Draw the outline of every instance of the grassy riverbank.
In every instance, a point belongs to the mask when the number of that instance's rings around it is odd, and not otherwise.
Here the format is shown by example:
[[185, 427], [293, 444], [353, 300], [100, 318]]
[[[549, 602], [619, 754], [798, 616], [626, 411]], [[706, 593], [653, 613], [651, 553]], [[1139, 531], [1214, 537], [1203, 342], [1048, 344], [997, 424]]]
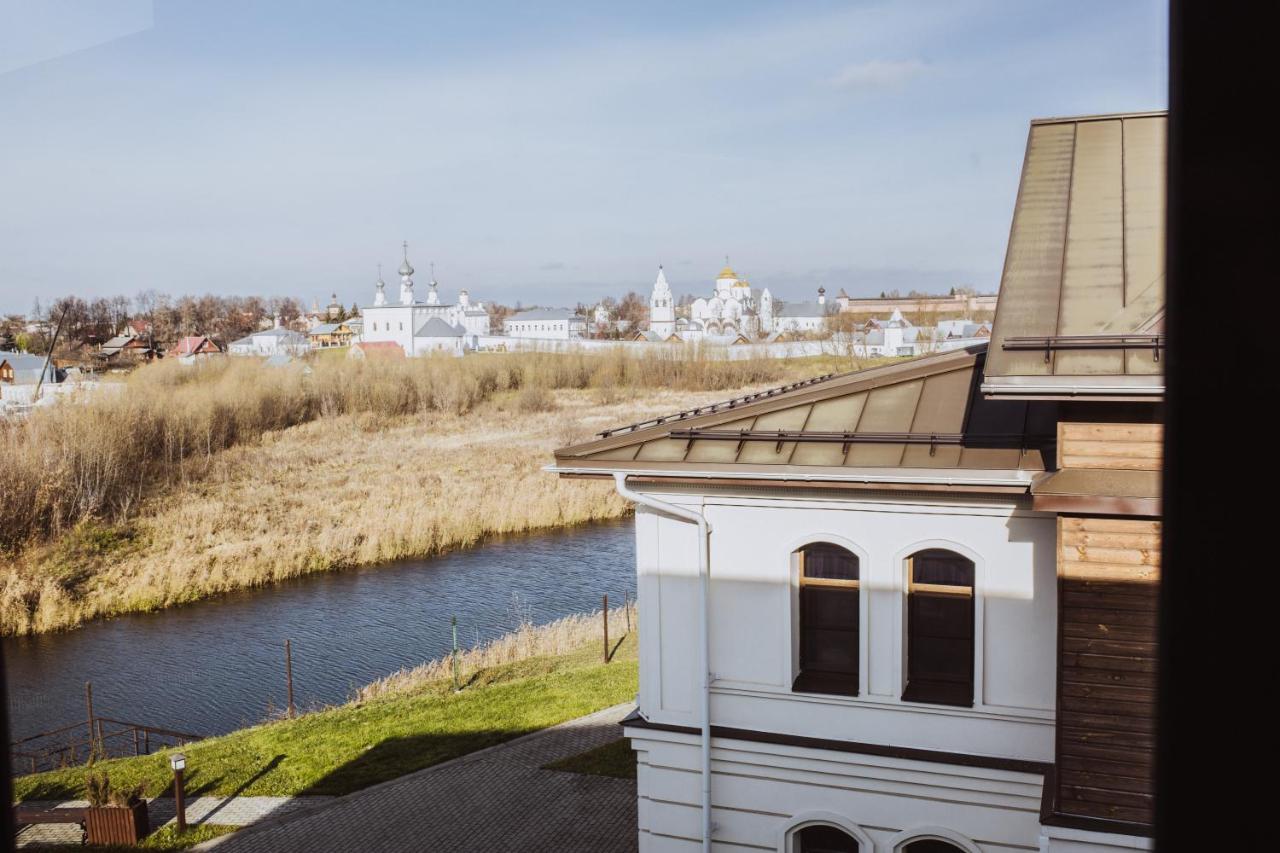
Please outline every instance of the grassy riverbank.
[[[601, 663], [597, 614], [578, 618], [581, 624], [597, 623], [594, 635], [582, 631], [577, 648], [560, 654], [535, 654], [489, 666], [474, 666], [481, 658], [473, 657], [464, 666], [462, 691], [455, 693], [448, 677], [419, 681], [338, 707], [245, 729], [183, 747], [188, 760], [188, 796], [346, 794], [633, 698], [637, 690], [636, 635], [622, 637], [611, 663]], [[161, 795], [172, 778], [165, 753], [99, 762], [94, 770], [108, 772], [117, 788], [145, 783], [148, 796]], [[77, 798], [83, 796], [85, 769], [77, 768], [15, 778], [15, 796], [20, 800]], [[526, 630], [535, 652], [569, 636], [561, 623]], [[620, 612], [610, 619], [615, 631], [621, 629]]]
[[698, 358], [515, 354], [400, 362], [316, 361], [311, 371], [263, 369], [255, 360], [235, 360], [201, 369], [155, 364], [130, 377], [126, 390], [81, 404], [56, 406], [19, 422], [0, 423], [0, 633], [35, 633], [71, 627], [91, 618], [159, 608], [319, 571], [429, 555], [476, 544], [488, 536], [552, 528], [617, 517], [629, 510], [606, 483], [559, 480], [541, 471], [554, 448], [589, 436], [597, 430], [810, 375], [857, 366], [846, 360], [722, 362]]

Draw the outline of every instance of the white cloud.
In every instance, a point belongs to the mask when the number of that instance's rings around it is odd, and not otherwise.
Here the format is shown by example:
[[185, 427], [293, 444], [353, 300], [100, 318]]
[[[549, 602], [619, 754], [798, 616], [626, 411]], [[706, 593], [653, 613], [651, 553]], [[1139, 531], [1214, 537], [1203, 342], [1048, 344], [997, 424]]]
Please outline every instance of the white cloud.
[[899, 88], [929, 70], [929, 64], [917, 59], [908, 60], [872, 60], [859, 64], [846, 66], [830, 79], [831, 85], [841, 90], [864, 92]]

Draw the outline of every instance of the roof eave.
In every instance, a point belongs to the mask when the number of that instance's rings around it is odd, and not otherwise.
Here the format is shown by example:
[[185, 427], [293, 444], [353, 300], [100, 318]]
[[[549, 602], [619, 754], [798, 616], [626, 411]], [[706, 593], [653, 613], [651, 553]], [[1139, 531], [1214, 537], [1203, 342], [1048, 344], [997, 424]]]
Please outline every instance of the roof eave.
[[1165, 394], [1163, 376], [1148, 377], [1082, 376], [986, 377], [979, 388], [987, 399], [1116, 401], [1138, 401], [1159, 402]]
[[938, 469], [805, 468], [794, 466], [770, 466], [784, 469], [775, 471], [763, 470], [764, 466], [749, 468], [739, 465], [711, 468], [647, 465], [643, 463], [619, 463], [605, 466], [572, 464], [558, 459], [556, 464], [546, 466], [543, 470], [568, 478], [612, 478], [618, 473], [647, 480], [709, 480], [779, 484], [830, 484], [857, 487], [923, 488], [1006, 493], [1027, 493], [1035, 476], [1041, 472], [1013, 470]]

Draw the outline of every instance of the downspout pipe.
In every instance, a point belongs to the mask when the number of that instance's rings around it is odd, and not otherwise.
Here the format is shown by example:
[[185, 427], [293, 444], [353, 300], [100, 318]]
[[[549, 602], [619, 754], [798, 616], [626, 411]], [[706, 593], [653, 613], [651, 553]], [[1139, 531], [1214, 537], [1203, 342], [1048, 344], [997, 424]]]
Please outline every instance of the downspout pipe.
[[711, 687], [709, 621], [710, 611], [709, 538], [711, 527], [702, 513], [639, 493], [627, 486], [625, 473], [614, 472], [616, 490], [621, 497], [665, 515], [698, 525], [698, 558], [700, 619], [699, 624], [699, 659], [701, 674], [701, 716], [702, 848], [705, 853], [710, 853], [712, 833], [710, 692]]

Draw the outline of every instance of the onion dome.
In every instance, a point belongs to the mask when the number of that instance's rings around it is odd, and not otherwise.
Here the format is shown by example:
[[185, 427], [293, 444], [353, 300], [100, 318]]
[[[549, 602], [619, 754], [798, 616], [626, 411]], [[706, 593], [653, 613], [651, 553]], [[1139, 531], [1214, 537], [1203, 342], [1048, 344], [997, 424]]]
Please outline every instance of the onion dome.
[[412, 276], [415, 271], [407, 257], [407, 241], [405, 241], [403, 245], [404, 251], [404, 259], [398, 271], [399, 275], [403, 277]]

